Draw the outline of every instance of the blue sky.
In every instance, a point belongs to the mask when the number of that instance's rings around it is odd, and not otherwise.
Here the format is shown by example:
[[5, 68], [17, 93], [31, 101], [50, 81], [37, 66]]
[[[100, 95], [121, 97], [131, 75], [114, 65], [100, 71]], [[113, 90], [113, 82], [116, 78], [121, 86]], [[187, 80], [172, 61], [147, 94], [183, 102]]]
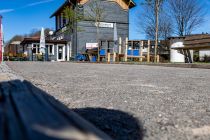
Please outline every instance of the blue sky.
[[[54, 18], [50, 19], [49, 16], [66, 0], [0, 0], [0, 14], [4, 16], [3, 21], [5, 36], [5, 40], [9, 40], [14, 35], [18, 34], [22, 35], [30, 33], [33, 29], [41, 29], [41, 27], [47, 28], [54, 28]], [[130, 11], [130, 39], [144, 39], [145, 37], [143, 33], [139, 31], [139, 22], [136, 22], [138, 18], [136, 16], [140, 14], [141, 8], [139, 5], [142, 0], [133, 0], [136, 2], [137, 6]], [[208, 32], [210, 33], [210, 0], [199, 0], [203, 2], [206, 7], [207, 11], [206, 17], [205, 18], [206, 22], [200, 28], [193, 32], [195, 33]]]
[[0, 13], [3, 17], [4, 36], [5, 40], [9, 39], [13, 36], [17, 34], [26, 34], [30, 33], [33, 29], [41, 29], [41, 27], [48, 28], [46, 27], [53, 28], [54, 28], [54, 18], [50, 19], [49, 16], [66, 0], [0, 0]]
[[[137, 5], [136, 7], [131, 9], [130, 12], [130, 26], [129, 35], [129, 39], [134, 39], [132, 40], [139, 39], [144, 39], [145, 37], [145, 36], [142, 32], [140, 28], [140, 22], [138, 22], [138, 15], [140, 14], [141, 10], [141, 5], [140, 7], [141, 3], [145, 0], [134, 0]], [[210, 33], [210, 0], [199, 0], [199, 1], [204, 7], [206, 14], [204, 20], [206, 21], [196, 30], [192, 32], [195, 34], [199, 34], [203, 32], [205, 32], [206, 34], [206, 32]]]

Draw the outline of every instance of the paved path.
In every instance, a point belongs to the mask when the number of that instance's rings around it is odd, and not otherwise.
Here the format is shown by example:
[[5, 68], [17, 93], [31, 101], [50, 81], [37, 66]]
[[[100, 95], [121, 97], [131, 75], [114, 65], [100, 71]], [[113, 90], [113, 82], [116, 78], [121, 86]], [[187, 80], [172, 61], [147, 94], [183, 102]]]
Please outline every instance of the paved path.
[[138, 133], [140, 130], [144, 135], [144, 140], [195, 140], [210, 140], [210, 70], [203, 69], [171, 68], [154, 66], [122, 65], [90, 64], [64, 63], [45, 63], [35, 62], [11, 63], [7, 64], [18, 73], [46, 91], [67, 105], [75, 111], [115, 138], [121, 140], [126, 139], [139, 140]]

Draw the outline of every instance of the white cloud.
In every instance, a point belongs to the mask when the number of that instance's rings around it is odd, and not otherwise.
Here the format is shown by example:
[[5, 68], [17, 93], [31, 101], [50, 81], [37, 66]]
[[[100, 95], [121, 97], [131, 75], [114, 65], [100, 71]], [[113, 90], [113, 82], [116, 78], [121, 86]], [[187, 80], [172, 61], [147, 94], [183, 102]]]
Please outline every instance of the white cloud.
[[55, 0], [44, 0], [42, 1], [36, 2], [28, 4], [25, 6], [24, 5], [24, 9], [25, 7], [29, 7], [38, 5], [51, 2]]
[[4, 13], [8, 13], [14, 11], [14, 9], [0, 9], [0, 14]]

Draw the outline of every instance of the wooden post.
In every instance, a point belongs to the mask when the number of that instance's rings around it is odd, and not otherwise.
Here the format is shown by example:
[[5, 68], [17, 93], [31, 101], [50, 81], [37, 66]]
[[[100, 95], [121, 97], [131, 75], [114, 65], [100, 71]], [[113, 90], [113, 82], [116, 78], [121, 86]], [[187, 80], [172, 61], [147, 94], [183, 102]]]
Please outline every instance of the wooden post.
[[72, 55], [72, 41], [70, 44], [70, 51], [69, 49], [70, 53], [69, 55], [71, 59]]
[[124, 61], [127, 62], [127, 56], [128, 44], [128, 37], [126, 37], [126, 39], [125, 52]]
[[108, 58], [108, 41], [106, 39], [106, 43], [105, 54], [105, 59], [107, 62]]
[[159, 63], [159, 59], [160, 59], [159, 55], [157, 55], [157, 63]]
[[[70, 45], [69, 44], [65, 45], [67, 46], [67, 61], [70, 61]], [[47, 59], [47, 61], [48, 61], [48, 60]]]
[[98, 57], [97, 61], [100, 62], [100, 46], [98, 41]]
[[89, 59], [91, 63], [92, 60], [92, 55], [89, 55]]
[[116, 62], [116, 52], [114, 52], [113, 55], [113, 62]]
[[148, 40], [148, 44], [147, 53], [147, 61], [149, 64], [150, 60], [150, 40]]
[[143, 60], [142, 56], [143, 58], [143, 51], [142, 53], [143, 49], [143, 41], [140, 41], [139, 44], [140, 48], [139, 52], [140, 50], [140, 62], [144, 61]]
[[122, 38], [120, 36], [119, 38], [119, 54], [121, 54], [122, 42]]
[[108, 53], [108, 64], [110, 61], [110, 53]]

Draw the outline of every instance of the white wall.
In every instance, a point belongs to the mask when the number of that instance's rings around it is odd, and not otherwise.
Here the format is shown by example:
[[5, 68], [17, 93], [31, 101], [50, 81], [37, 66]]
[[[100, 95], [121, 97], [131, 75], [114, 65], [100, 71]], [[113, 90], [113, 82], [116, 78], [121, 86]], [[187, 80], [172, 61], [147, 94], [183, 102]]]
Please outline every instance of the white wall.
[[176, 48], [183, 47], [185, 46], [183, 44], [184, 40], [183, 38], [179, 39], [181, 38], [173, 38], [175, 39], [170, 39], [170, 62], [175, 63], [175, 62], [178, 63], [178, 62], [183, 63], [185, 62], [185, 58], [183, 54], [182, 54], [178, 51], [172, 48]]

